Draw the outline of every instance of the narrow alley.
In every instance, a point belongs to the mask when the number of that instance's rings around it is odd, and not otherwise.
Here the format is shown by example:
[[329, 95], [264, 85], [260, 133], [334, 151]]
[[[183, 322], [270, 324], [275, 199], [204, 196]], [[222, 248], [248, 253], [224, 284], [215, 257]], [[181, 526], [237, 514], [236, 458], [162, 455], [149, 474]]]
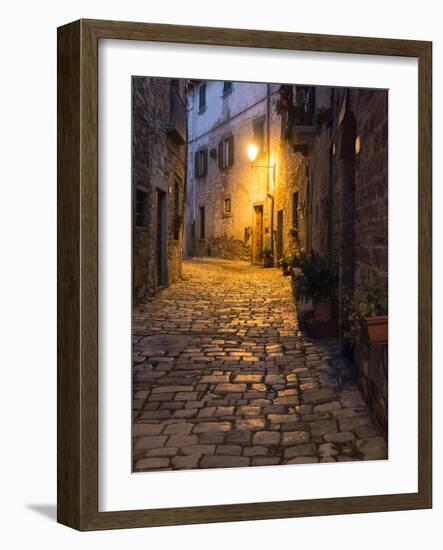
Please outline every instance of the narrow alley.
[[379, 430], [373, 422], [352, 375], [352, 365], [341, 355], [338, 340], [311, 340], [303, 337], [298, 328], [290, 277], [284, 277], [277, 268], [264, 269], [244, 261], [204, 258], [183, 261], [183, 278], [135, 307], [133, 318], [133, 394], [133, 471], [250, 466], [377, 459], [387, 458], [387, 446]]

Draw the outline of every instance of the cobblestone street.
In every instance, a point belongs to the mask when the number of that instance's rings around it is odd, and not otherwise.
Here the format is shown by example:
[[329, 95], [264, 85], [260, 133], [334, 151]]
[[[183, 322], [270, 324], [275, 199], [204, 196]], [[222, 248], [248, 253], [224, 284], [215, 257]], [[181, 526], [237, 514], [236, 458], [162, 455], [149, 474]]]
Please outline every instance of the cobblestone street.
[[351, 367], [341, 355], [336, 340], [316, 342], [304, 338], [298, 330], [290, 279], [274, 268], [264, 269], [244, 262], [215, 259], [203, 259], [183, 262], [183, 279], [135, 308], [133, 324], [133, 389], [134, 393], [133, 466], [135, 471], [252, 466], [388, 458], [385, 440], [371, 419], [351, 374]]

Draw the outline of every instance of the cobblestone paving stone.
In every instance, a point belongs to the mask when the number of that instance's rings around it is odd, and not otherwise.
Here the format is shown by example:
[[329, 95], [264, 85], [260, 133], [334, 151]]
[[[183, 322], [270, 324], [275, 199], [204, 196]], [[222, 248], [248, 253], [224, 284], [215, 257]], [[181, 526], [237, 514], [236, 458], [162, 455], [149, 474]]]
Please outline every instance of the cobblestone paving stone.
[[134, 471], [232, 467], [380, 459], [387, 459], [387, 444], [371, 418], [352, 376], [352, 366], [342, 357], [336, 340], [313, 341], [303, 337], [298, 327], [291, 291], [290, 279], [274, 268], [264, 269], [244, 262], [213, 259], [184, 261], [182, 280], [136, 307], [133, 318], [133, 465]]

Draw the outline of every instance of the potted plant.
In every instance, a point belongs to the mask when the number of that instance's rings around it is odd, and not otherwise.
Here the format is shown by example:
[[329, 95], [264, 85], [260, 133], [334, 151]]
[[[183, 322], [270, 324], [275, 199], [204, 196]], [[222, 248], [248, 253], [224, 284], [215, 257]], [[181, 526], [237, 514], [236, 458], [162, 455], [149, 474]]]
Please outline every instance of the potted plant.
[[277, 263], [278, 267], [282, 268], [284, 277], [285, 276], [287, 276], [291, 275], [292, 270], [292, 266], [293, 256], [290, 254], [286, 253], [283, 257], [279, 259]]
[[355, 293], [347, 308], [349, 324], [349, 329], [346, 334], [350, 341], [355, 345], [363, 338], [370, 344], [375, 344], [386, 343], [388, 340], [388, 286], [387, 273], [374, 270], [370, 272], [368, 284], [356, 293]]
[[294, 268], [301, 268], [304, 261], [306, 257], [305, 253], [304, 248], [300, 246], [300, 247], [296, 248], [296, 249], [291, 256], [291, 266]]
[[266, 248], [261, 251], [259, 256], [263, 263], [263, 267], [266, 268], [273, 267], [274, 259], [271, 250], [270, 250]]
[[315, 320], [321, 322], [328, 322], [332, 317], [332, 297], [334, 292], [336, 280], [327, 258], [319, 256], [312, 252], [309, 256], [300, 258], [301, 272], [294, 280], [294, 287], [296, 299], [302, 302], [312, 301], [313, 307], [313, 315]]

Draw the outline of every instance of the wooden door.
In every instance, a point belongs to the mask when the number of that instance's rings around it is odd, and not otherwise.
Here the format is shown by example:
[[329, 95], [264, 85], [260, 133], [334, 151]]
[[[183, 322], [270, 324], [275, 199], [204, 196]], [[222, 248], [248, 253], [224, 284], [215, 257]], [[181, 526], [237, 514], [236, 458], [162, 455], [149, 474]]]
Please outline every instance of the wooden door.
[[167, 284], [167, 266], [166, 239], [167, 223], [166, 196], [165, 192], [158, 190], [157, 193], [156, 240], [156, 279], [157, 287], [164, 286]]
[[253, 232], [254, 230], [253, 239], [253, 263], [261, 263], [261, 254], [263, 246], [263, 206], [259, 206], [254, 206], [254, 225]]

